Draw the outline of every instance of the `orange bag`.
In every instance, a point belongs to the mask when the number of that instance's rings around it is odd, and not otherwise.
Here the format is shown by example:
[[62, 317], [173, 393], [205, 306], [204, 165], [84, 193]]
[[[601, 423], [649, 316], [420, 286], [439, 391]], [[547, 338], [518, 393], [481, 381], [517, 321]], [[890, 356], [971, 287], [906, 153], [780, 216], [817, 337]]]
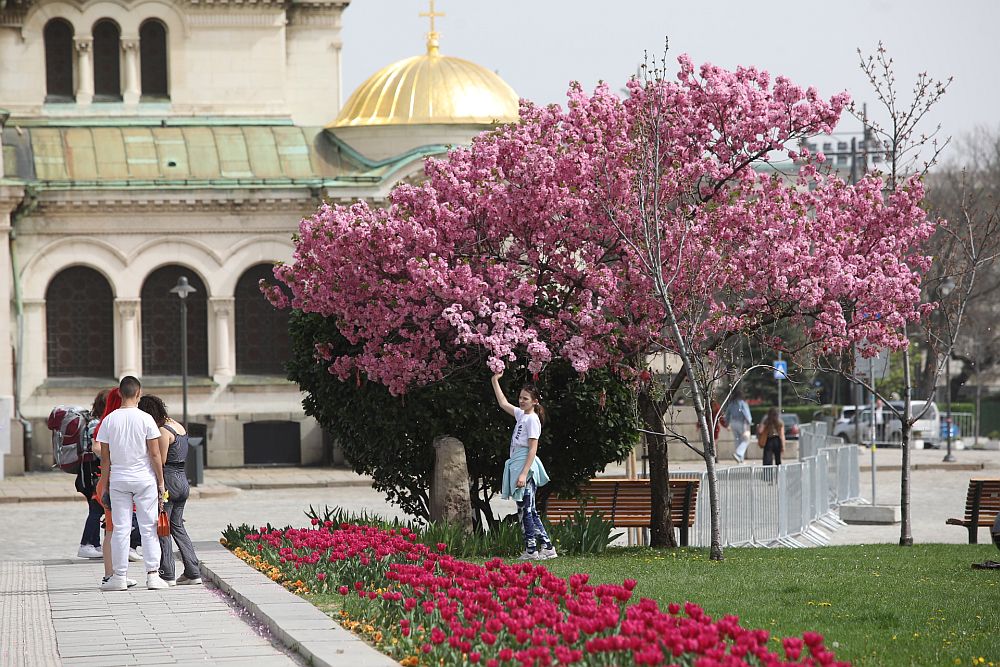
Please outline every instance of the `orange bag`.
[[170, 525], [167, 513], [163, 509], [159, 513], [157, 523], [157, 535], [160, 537], [166, 537], [170, 535]]

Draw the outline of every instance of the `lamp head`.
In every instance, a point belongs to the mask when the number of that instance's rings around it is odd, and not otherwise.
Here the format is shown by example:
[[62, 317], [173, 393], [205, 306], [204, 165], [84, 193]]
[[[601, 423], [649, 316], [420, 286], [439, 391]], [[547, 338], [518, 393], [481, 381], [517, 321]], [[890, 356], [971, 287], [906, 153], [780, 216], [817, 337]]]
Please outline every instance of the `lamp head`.
[[170, 292], [178, 295], [182, 299], [186, 299], [189, 294], [199, 291], [189, 284], [187, 277], [182, 275], [178, 279], [177, 284], [170, 291]]

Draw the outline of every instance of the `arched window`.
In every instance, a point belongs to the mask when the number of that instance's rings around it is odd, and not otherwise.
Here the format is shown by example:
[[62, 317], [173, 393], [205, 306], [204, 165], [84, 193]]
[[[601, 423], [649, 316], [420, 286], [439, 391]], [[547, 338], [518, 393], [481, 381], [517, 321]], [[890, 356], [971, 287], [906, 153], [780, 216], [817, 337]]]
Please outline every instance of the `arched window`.
[[65, 269], [55, 276], [46, 290], [47, 373], [49, 377], [73, 377], [114, 378], [114, 357], [113, 292], [106, 278], [94, 269], [78, 266]]
[[74, 32], [72, 26], [64, 19], [57, 18], [49, 21], [44, 28], [43, 35], [45, 50], [46, 88], [46, 102], [74, 102], [73, 77], [73, 40]]
[[141, 292], [142, 342], [142, 371], [144, 375], [181, 375], [181, 363], [180, 298], [170, 291], [182, 275], [187, 277], [190, 285], [197, 290], [186, 298], [187, 312], [188, 372], [191, 376], [208, 376], [207, 289], [195, 272], [186, 267], [171, 265], [156, 270], [145, 279]]
[[167, 73], [167, 52], [166, 29], [163, 23], [158, 20], [151, 19], [144, 22], [140, 27], [140, 59], [141, 81], [141, 101], [153, 101], [169, 99]]
[[110, 19], [101, 19], [93, 26], [94, 96], [94, 101], [101, 102], [114, 102], [121, 101], [120, 47], [120, 30], [118, 25]]
[[290, 357], [290, 342], [288, 330], [288, 310], [275, 309], [261, 293], [258, 285], [261, 279], [284, 286], [274, 279], [272, 264], [260, 264], [249, 269], [241, 277], [236, 285], [235, 299], [236, 373], [242, 374], [286, 376], [284, 366]]

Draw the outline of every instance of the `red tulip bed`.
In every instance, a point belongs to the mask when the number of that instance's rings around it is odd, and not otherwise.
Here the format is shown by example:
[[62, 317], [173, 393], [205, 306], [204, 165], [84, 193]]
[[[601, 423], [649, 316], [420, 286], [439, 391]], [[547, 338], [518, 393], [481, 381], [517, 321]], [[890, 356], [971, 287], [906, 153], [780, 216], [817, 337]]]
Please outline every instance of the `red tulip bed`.
[[663, 611], [653, 599], [635, 599], [636, 580], [626, 580], [620, 585], [590, 585], [586, 574], [572, 574], [567, 581], [551, 573], [546, 567], [531, 562], [505, 563], [497, 557], [480, 565], [447, 556], [447, 544], [437, 544], [435, 549], [419, 542], [419, 536], [409, 528], [385, 529], [370, 526], [314, 521], [314, 528], [262, 529], [245, 533], [229, 546], [242, 558], [297, 593], [338, 593], [342, 596], [344, 625], [361, 632], [404, 665], [484, 665], [488, 667], [546, 665], [688, 665], [700, 667], [751, 665], [844, 665], [824, 645], [822, 635], [809, 632], [781, 640], [783, 655], [769, 649], [770, 632], [741, 627], [735, 615], [713, 620], [694, 603], [670, 604]]

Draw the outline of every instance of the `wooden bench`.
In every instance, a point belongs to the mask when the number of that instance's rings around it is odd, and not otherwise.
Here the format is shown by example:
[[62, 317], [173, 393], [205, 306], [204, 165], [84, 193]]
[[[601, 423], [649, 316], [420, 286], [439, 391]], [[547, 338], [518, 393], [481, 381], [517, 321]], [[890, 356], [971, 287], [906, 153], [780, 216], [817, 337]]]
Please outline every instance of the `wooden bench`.
[[977, 544], [978, 530], [982, 527], [992, 527], [1000, 510], [1000, 479], [973, 479], [969, 482], [964, 519], [950, 518], [945, 522], [949, 525], [959, 525], [967, 528], [969, 532], [969, 544]]
[[[571, 518], [577, 510], [585, 507], [588, 513], [601, 512], [615, 527], [628, 528], [649, 528], [651, 518], [650, 485], [648, 479], [611, 479], [599, 478], [590, 480], [581, 489], [578, 495], [570, 498], [551, 496], [547, 501], [546, 516], [552, 523], [559, 523]], [[700, 480], [696, 478], [669, 479], [672, 524], [680, 529], [680, 545], [687, 546], [689, 542], [689, 530], [694, 524], [696, 503]]]

